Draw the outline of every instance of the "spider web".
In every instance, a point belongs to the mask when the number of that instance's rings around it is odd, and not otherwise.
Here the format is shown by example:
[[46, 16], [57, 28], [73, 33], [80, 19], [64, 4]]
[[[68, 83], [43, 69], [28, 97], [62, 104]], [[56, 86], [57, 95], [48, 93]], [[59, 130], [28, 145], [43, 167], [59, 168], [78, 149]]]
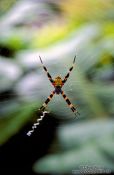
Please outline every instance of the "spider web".
[[[23, 109], [24, 108], [23, 103], [29, 103], [29, 107], [30, 105], [32, 106], [34, 101], [39, 102], [40, 100], [41, 105], [36, 106], [36, 109], [38, 109], [44, 102], [50, 94], [54, 89], [48, 79], [42, 67], [40, 67], [39, 71], [37, 70], [33, 71], [27, 75], [26, 75], [22, 78], [20, 82], [17, 82], [17, 83], [11, 92], [8, 93], [8, 97], [6, 94], [2, 94], [0, 95], [1, 101], [0, 100], [1, 111], [4, 115], [4, 113], [8, 113], [14, 109], [19, 106]], [[61, 119], [74, 119], [74, 117], [75, 117], [73, 113], [60, 93], [60, 95], [57, 95], [55, 94], [51, 101], [49, 103], [46, 109], [46, 111], [48, 111], [58, 118]], [[49, 65], [45, 65], [48, 69], [53, 78], [54, 78], [58, 75], [60, 75], [63, 79], [66, 74], [67, 74], [68, 70], [69, 67], [60, 63], [60, 61], [56, 61], [53, 65], [51, 69]], [[74, 87], [76, 86], [74, 85], [76, 80], [74, 80], [73, 72], [71, 72], [71, 74], [68, 80], [65, 84], [63, 88], [64, 91], [67, 96], [70, 100], [72, 104], [76, 105], [76, 101], [74, 97], [73, 98], [75, 92]], [[72, 66], [72, 61], [70, 65]]]

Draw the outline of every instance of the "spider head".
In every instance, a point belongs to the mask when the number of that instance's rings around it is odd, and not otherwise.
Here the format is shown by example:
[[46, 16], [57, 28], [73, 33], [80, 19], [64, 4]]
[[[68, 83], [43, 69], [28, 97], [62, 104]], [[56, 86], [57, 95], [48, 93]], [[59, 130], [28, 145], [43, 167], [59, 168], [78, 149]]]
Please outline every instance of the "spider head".
[[54, 79], [54, 83], [55, 87], [60, 86], [61, 88], [63, 83], [62, 82], [62, 78], [59, 76], [58, 76]]

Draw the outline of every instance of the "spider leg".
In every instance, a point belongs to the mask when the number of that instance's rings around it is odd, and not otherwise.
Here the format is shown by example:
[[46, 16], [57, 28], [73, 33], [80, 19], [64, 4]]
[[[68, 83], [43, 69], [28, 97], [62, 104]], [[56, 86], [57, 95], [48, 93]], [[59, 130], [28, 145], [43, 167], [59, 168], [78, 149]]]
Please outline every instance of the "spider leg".
[[47, 76], [51, 83], [53, 83], [54, 82], [46, 67], [44, 65], [42, 60], [40, 56], [39, 57], [41, 62], [43, 66], [44, 71], [47, 73]]
[[48, 104], [51, 100], [55, 93], [55, 91], [53, 91], [48, 97], [41, 107], [40, 107], [39, 111], [40, 110], [44, 111]]
[[70, 74], [73, 69], [76, 57], [76, 55], [74, 58], [72, 67], [70, 67], [68, 72], [63, 81], [62, 80], [63, 84], [67, 81], [68, 77], [69, 79]]
[[61, 93], [66, 102], [71, 110], [72, 110], [75, 115], [77, 114], [80, 115], [80, 114], [77, 110], [73, 105], [65, 94], [63, 90]]

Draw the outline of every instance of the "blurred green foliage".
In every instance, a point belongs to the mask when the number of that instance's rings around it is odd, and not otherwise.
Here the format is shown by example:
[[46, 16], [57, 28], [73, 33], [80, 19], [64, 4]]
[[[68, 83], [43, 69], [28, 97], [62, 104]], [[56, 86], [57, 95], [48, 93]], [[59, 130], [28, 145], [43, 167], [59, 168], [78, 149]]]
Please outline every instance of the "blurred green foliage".
[[0, 15], [4, 15], [4, 13], [6, 13], [11, 7], [15, 2], [15, 0], [9, 0], [11, 1], [7, 0], [3, 0], [5, 1], [1, 0], [0, 3]]
[[[47, 61], [45, 59], [45, 62], [53, 76], [60, 72], [64, 76], [66, 72], [66, 67], [72, 64], [72, 60], [75, 54], [77, 55], [76, 65], [70, 78], [64, 88], [65, 92], [75, 105], [79, 104], [79, 111], [81, 114], [79, 118], [75, 120], [69, 120], [61, 123], [57, 130], [57, 137], [49, 150], [54, 150], [54, 154], [50, 153], [37, 162], [36, 162], [33, 168], [36, 172], [53, 174], [54, 173], [63, 173], [70, 172], [74, 169], [78, 169], [80, 165], [100, 166], [114, 171], [113, 163], [114, 159], [113, 147], [114, 133], [113, 121], [114, 111], [114, 3], [112, 0], [106, 1], [98, 0], [94, 1], [86, 0], [75, 1], [69, 0], [59, 2], [57, 1], [44, 2], [39, 1], [35, 4], [31, 1], [26, 2], [24, 1], [16, 2], [9, 0], [11, 1], [1, 1], [1, 23], [0, 46], [0, 82], [2, 82], [0, 86], [0, 144], [2, 144], [8, 140], [11, 136], [19, 132], [20, 128], [22, 128], [32, 116], [34, 112], [41, 104], [51, 90], [50, 86], [46, 77], [40, 66], [40, 62], [35, 58], [40, 52]], [[62, 119], [72, 119], [73, 115], [65, 104], [62, 98], [58, 100], [55, 98], [49, 106], [49, 110], [53, 116]], [[18, 70], [16, 68], [17, 66], [21, 73], [17, 74]], [[60, 147], [54, 145], [56, 142]], [[11, 6], [13, 2], [15, 6]], [[16, 69], [14, 72], [14, 64]], [[61, 58], [60, 60], [56, 58]]]

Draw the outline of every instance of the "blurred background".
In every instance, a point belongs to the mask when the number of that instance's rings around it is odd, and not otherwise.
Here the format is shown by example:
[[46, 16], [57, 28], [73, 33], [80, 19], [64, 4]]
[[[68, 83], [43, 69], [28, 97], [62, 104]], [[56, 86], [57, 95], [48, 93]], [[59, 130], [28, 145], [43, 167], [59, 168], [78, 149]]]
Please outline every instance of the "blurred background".
[[[86, 174], [99, 173], [110, 173], [114, 171], [114, 78], [114, 1], [112, 0], [55, 0], [22, 0], [18, 1], [12, 0], [1, 0], [0, 3], [0, 167], [0, 174], [4, 174], [8, 170], [9, 173], [16, 174], [28, 173], [32, 175], [39, 174], [59, 175], [68, 174], [81, 174], [82, 172]], [[41, 114], [38, 109], [50, 94], [53, 89], [43, 69], [39, 58], [40, 54], [44, 63], [53, 77], [60, 75], [64, 78], [73, 61], [74, 56], [77, 55], [75, 67], [63, 88], [66, 94], [75, 106], [78, 105], [78, 110], [81, 114], [76, 119], [72, 112], [68, 107], [62, 96], [55, 95], [47, 108], [48, 113], [33, 134], [29, 137], [25, 134], [31, 129], [33, 124]]]

